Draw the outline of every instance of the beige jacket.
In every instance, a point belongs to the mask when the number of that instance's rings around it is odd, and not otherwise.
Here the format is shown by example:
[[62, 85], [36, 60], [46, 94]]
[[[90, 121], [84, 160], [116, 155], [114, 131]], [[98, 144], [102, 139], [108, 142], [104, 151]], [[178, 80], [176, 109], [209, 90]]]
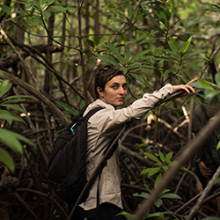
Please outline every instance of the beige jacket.
[[[143, 98], [137, 100], [132, 104], [128, 107], [116, 110], [112, 105], [105, 103], [99, 99], [98, 99], [89, 105], [85, 113], [94, 108], [100, 106], [105, 108], [100, 110], [89, 119], [88, 124], [88, 143], [87, 162], [86, 160], [87, 168], [87, 179], [89, 179], [93, 172], [95, 168], [101, 159], [104, 151], [114, 136], [117, 135], [125, 124], [130, 122], [133, 119], [137, 119], [145, 115], [150, 108], [154, 106], [157, 102], [173, 92], [173, 87], [169, 84], [151, 94], [144, 94]], [[117, 150], [113, 155], [107, 162], [107, 166], [103, 170], [99, 182], [99, 186], [100, 204], [106, 202], [114, 204], [122, 209], [121, 192], [120, 185], [121, 179], [120, 170], [118, 162]], [[90, 191], [89, 196], [85, 202], [79, 205], [85, 210], [95, 209], [97, 205], [97, 193], [98, 179], [97, 179]]]

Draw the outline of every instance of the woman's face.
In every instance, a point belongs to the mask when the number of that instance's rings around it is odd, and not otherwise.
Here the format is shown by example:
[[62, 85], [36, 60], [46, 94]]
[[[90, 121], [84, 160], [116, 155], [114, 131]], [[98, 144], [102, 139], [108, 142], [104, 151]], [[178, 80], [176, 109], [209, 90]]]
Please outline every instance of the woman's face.
[[127, 84], [126, 79], [124, 75], [120, 75], [113, 77], [111, 80], [106, 83], [104, 91], [103, 92], [99, 86], [97, 89], [101, 100], [108, 104], [112, 104], [115, 107], [123, 105], [125, 97], [127, 93]]

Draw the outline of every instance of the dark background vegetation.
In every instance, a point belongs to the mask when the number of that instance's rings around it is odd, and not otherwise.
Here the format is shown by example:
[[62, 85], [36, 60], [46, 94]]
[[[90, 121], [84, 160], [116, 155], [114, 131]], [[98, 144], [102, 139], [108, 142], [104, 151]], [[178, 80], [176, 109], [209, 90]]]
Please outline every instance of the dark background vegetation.
[[[158, 182], [174, 160], [179, 157], [193, 136], [191, 132], [191, 117], [194, 107], [201, 103], [200, 97], [204, 98], [213, 105], [219, 101], [219, 51], [220, 15], [219, 0], [198, 0], [194, 1], [184, 0], [157, 1], [131, 0], [81, 0], [31, 0], [5, 0], [0, 3], [0, 83], [8, 79], [11, 86], [6, 93], [0, 96], [0, 114], [5, 110], [22, 118], [25, 123], [0, 117], [1, 128], [18, 133], [32, 141], [35, 145], [22, 141], [22, 150], [19, 154], [15, 144], [6, 144], [5, 140], [11, 138], [4, 136], [0, 129], [0, 144], [4, 154], [0, 154], [0, 159], [3, 163], [0, 169], [1, 180], [0, 185], [0, 219], [67, 219], [67, 206], [48, 185], [47, 174], [47, 166], [53, 142], [59, 133], [71, 120], [80, 108], [94, 100], [93, 81], [94, 75], [99, 67], [108, 64], [124, 71], [128, 80], [130, 92], [126, 100], [127, 106], [146, 92], [151, 92], [168, 83], [176, 84], [185, 83], [198, 76], [200, 80], [194, 85], [197, 89], [197, 95], [175, 98], [156, 107], [143, 118], [132, 123], [122, 135], [120, 143], [121, 150], [120, 159], [122, 175], [122, 186], [123, 202], [126, 212], [134, 214], [142, 201]], [[193, 154], [184, 166], [188, 169], [178, 171], [170, 182], [166, 196], [160, 196], [155, 204], [150, 207], [149, 213], [156, 215], [150, 219], [185, 219], [195, 205], [198, 192], [196, 188], [197, 179], [194, 173]], [[216, 215], [216, 201], [209, 196], [203, 202], [208, 212], [199, 211], [202, 217]], [[16, 100], [16, 105], [22, 108], [22, 111], [3, 104], [4, 98], [14, 96], [27, 95], [23, 100]], [[199, 96], [199, 91], [203, 91], [204, 96]], [[142, 196], [134, 196], [135, 192]], [[217, 196], [218, 191], [211, 196]]]

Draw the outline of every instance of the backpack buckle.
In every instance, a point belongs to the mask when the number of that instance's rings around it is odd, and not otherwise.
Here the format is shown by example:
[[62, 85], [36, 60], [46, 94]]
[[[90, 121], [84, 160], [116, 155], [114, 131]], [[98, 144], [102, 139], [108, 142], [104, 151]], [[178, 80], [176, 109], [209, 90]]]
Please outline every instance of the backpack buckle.
[[70, 127], [70, 132], [71, 130], [72, 134], [75, 134], [76, 130], [78, 126], [78, 123], [77, 122]]

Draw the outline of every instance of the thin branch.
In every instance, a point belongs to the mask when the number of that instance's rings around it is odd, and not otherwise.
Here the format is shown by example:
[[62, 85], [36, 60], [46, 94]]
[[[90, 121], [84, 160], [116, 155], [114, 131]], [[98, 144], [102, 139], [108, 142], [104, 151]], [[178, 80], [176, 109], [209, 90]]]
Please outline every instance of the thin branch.
[[35, 213], [33, 211], [29, 206], [23, 199], [24, 198], [21, 198], [19, 194], [15, 192], [15, 195], [18, 200], [23, 206], [27, 212], [28, 214], [31, 218], [31, 219], [35, 220], [39, 220]]
[[191, 211], [186, 220], [191, 220], [193, 217], [199, 210], [202, 205], [202, 203], [207, 195], [210, 191], [212, 188], [214, 184], [218, 178], [220, 174], [220, 165], [219, 167], [216, 171], [212, 178], [209, 182], [205, 189], [203, 191], [195, 206], [191, 209]]

